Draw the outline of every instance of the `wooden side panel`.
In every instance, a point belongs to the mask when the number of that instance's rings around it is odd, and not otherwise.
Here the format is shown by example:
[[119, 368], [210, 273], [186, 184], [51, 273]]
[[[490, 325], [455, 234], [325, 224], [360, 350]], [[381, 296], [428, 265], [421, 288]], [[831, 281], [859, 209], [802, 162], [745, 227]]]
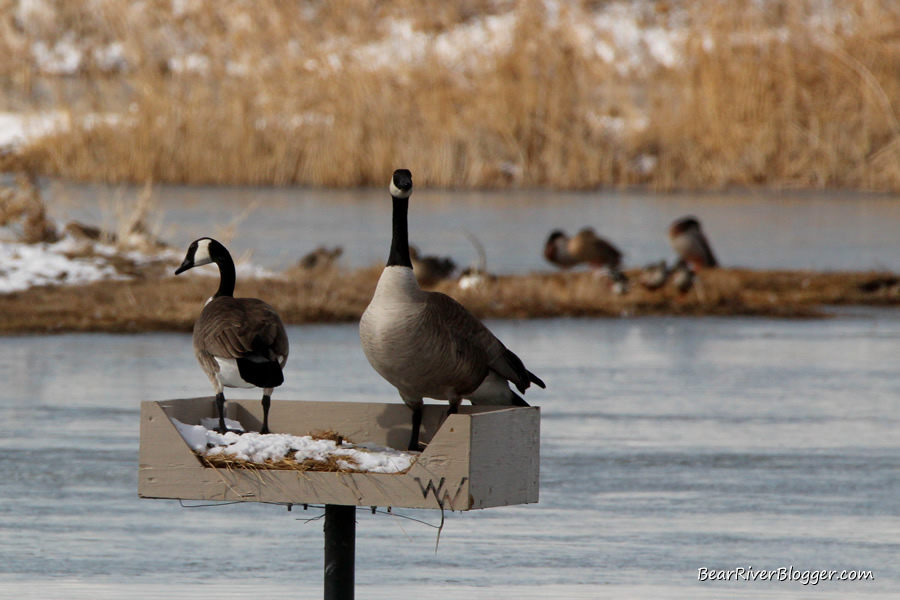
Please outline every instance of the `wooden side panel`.
[[472, 499], [472, 508], [483, 508], [511, 504], [534, 503], [539, 501], [540, 441], [540, 409], [536, 407], [506, 409], [482, 415], [472, 421], [472, 458], [470, 470], [470, 480]]

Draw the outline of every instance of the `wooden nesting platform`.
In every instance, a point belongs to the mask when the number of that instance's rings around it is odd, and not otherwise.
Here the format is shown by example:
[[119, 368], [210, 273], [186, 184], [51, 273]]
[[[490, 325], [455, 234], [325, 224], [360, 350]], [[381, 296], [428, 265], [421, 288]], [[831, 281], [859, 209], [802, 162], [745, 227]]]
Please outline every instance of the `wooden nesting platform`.
[[[214, 397], [186, 399], [142, 402], [141, 413], [138, 496], [142, 497], [218, 501], [251, 501], [302, 504], [319, 504], [465, 510], [538, 502], [539, 472], [540, 411], [538, 407], [489, 407], [461, 406], [459, 414], [447, 416], [447, 404], [425, 405], [420, 439], [428, 445], [406, 473], [392, 474], [225, 468], [206, 467], [184, 440], [170, 419], [194, 426], [203, 418], [216, 416]], [[405, 448], [410, 435], [411, 411], [402, 404], [273, 400], [270, 420], [275, 431], [300, 436], [319, 431], [335, 431], [354, 443], [370, 443], [400, 449]], [[260, 429], [262, 412], [259, 400], [228, 400], [225, 415], [253, 431]]]

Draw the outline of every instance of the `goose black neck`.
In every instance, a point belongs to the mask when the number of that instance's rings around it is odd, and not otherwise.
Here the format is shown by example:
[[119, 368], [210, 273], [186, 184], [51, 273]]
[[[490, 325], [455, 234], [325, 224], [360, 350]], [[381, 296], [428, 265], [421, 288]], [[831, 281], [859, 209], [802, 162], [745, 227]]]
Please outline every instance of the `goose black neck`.
[[214, 297], [224, 297], [222, 296], [233, 297], [236, 279], [236, 273], [234, 263], [230, 256], [226, 252], [225, 256], [217, 256], [214, 260], [219, 268], [220, 274], [220, 282], [219, 287]]
[[408, 234], [408, 218], [407, 220], [409, 200], [408, 198], [398, 198], [392, 196], [393, 200], [392, 231], [392, 242], [388, 260], [386, 266], [403, 266], [412, 268], [409, 251]]

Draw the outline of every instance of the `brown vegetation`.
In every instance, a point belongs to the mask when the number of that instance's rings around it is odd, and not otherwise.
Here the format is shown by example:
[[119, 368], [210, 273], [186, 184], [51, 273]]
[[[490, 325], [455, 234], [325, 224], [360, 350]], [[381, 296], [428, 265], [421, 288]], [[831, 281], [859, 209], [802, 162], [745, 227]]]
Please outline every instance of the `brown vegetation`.
[[[462, 290], [450, 280], [435, 288], [452, 295], [482, 318], [601, 317], [641, 316], [645, 315], [821, 317], [824, 305], [900, 305], [900, 278], [880, 273], [831, 273], [800, 271], [760, 271], [717, 269], [702, 272], [693, 290], [682, 295], [670, 285], [654, 292], [636, 286], [626, 295], [613, 294], [608, 281], [586, 272], [578, 272], [499, 277], [473, 289]], [[0, 296], [0, 334], [81, 331], [134, 332], [155, 331], [189, 331], [203, 304], [215, 287], [215, 279], [201, 276], [181, 278], [170, 277], [104, 282], [82, 286], [44, 287]], [[264, 298], [277, 309], [288, 324], [357, 321], [371, 298], [381, 268], [375, 267], [349, 272], [333, 268], [318, 270], [296, 270], [279, 279], [241, 279], [236, 294]]]
[[[541, 0], [452, 0], [448, 2], [275, 2], [248, 6], [244, 2], [203, 0], [182, 3], [178, 15], [168, 0], [148, 0], [139, 11], [126, 2], [93, 2], [91, 12], [63, 0], [48, 0], [58, 18], [17, 34], [11, 0], [0, 1], [7, 28], [0, 27], [0, 67], [10, 104], [17, 109], [58, 105], [71, 112], [74, 128], [27, 146], [20, 158], [46, 174], [101, 181], [282, 184], [333, 186], [379, 185], [397, 164], [414, 169], [420, 182], [432, 187], [542, 186], [567, 189], [640, 184], [660, 190], [755, 185], [900, 190], [900, 10], [892, 0], [849, 0], [829, 9], [811, 0], [692, 0], [640, 3], [641, 26], [685, 29], [679, 64], [622, 73], [579, 40], [575, 24], [589, 22], [607, 2], [555, 3], [561, 13], [552, 18]], [[452, 66], [436, 57], [379, 67], [355, 49], [390, 38], [390, 20], [407, 19], [415, 30], [434, 35], [488, 15], [516, 14], [517, 23], [509, 47]], [[76, 78], [42, 74], [20, 56], [33, 40], [64, 41], [70, 34], [89, 48]], [[96, 49], [121, 40], [128, 67], [102, 67]], [[173, 43], [206, 61], [204, 70], [178, 69], [169, 59]], [[82, 120], [98, 110], [120, 113], [118, 124]], [[822, 14], [836, 22], [821, 26]]]
[[15, 185], [0, 186], [0, 227], [19, 227], [19, 239], [24, 243], [55, 242], [58, 238], [55, 227], [47, 215], [46, 208], [39, 191], [34, 173], [30, 171], [19, 171], [16, 176]]

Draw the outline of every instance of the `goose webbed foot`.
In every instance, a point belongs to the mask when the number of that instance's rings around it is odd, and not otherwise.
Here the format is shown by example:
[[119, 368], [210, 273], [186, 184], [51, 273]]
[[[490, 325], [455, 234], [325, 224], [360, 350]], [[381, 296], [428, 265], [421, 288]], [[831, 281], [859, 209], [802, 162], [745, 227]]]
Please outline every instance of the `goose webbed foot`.
[[240, 435], [247, 433], [246, 431], [239, 429], [231, 429], [224, 427], [217, 426], [212, 430], [220, 434], [233, 433]]

